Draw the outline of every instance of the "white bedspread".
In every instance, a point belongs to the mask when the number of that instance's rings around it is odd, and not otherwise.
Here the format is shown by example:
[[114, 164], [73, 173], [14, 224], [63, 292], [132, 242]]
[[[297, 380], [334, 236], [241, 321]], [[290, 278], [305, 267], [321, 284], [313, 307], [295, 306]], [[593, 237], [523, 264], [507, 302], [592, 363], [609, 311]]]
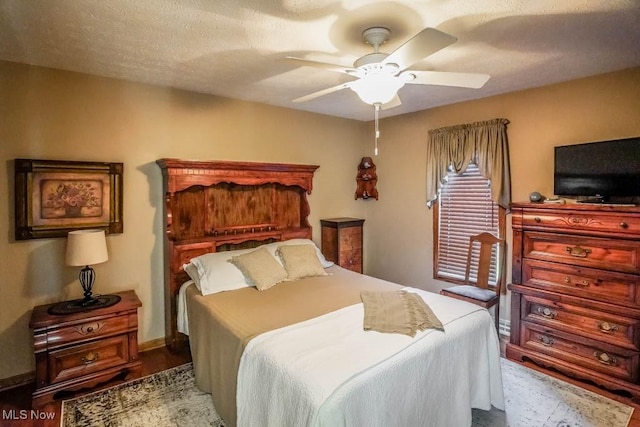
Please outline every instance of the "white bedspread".
[[237, 406], [239, 427], [276, 426], [411, 426], [458, 427], [471, 425], [471, 408], [490, 409], [491, 405], [504, 410], [504, 400], [499, 358], [499, 343], [493, 322], [487, 310], [471, 304], [413, 288], [404, 288], [422, 296], [445, 326], [445, 331], [427, 330], [413, 338], [402, 335], [363, 331], [363, 304], [357, 304], [314, 319], [262, 334], [249, 342], [243, 354], [238, 375]]

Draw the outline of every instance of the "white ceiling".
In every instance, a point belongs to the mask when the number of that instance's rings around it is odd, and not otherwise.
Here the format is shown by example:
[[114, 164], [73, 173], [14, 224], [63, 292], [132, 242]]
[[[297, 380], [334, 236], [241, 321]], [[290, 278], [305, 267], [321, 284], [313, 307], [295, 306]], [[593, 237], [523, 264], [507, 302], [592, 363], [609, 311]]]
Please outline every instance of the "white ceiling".
[[374, 108], [360, 101], [355, 93], [347, 89], [304, 103], [292, 103], [292, 99], [351, 80], [347, 75], [319, 69], [299, 66], [283, 58], [293, 56], [351, 66], [354, 60], [372, 50], [361, 40], [361, 31], [372, 26], [386, 26], [392, 31], [391, 40], [381, 49], [389, 53], [424, 28], [433, 27], [457, 37], [457, 42], [416, 64], [413, 69], [481, 73], [493, 76], [481, 90], [436, 86], [407, 85], [398, 92], [404, 105], [381, 112], [383, 117], [421, 110], [447, 104], [593, 75], [640, 65], [640, 0], [397, 0], [393, 1], [345, 0], [0, 0], [0, 59], [176, 88], [361, 120], [371, 120]]

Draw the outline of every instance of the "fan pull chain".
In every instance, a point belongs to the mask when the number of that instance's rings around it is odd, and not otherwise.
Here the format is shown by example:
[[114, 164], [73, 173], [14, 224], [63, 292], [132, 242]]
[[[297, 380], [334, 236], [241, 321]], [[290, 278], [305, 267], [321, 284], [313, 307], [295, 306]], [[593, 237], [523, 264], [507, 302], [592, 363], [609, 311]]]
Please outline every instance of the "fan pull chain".
[[374, 152], [375, 157], [376, 156], [378, 155], [378, 140], [380, 136], [379, 127], [379, 117], [380, 103], [375, 103], [374, 106], [375, 128]]

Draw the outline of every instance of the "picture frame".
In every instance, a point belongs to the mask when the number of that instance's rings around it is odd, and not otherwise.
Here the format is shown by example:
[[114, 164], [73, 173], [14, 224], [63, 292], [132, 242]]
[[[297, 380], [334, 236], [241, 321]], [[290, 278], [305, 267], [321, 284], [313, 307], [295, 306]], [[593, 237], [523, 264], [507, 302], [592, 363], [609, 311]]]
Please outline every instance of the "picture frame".
[[103, 229], [110, 234], [123, 233], [123, 163], [89, 162], [54, 160], [14, 159], [15, 177], [15, 240], [24, 240], [44, 238], [66, 237], [69, 231], [84, 229]]

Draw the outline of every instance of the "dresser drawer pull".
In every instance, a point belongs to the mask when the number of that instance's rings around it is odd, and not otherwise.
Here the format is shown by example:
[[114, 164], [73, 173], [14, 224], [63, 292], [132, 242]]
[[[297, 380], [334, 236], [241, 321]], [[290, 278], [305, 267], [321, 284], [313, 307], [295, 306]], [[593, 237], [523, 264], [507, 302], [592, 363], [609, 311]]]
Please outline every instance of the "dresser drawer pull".
[[618, 325], [607, 322], [598, 322], [598, 329], [603, 333], [608, 334], [612, 334], [614, 333], [619, 329]]
[[[587, 280], [583, 280], [573, 283], [573, 285], [579, 287], [588, 287], [590, 286], [590, 282]], [[563, 279], [564, 283], [569, 284], [571, 283], [571, 279], [569, 276], [565, 276]]]
[[99, 357], [99, 353], [95, 353], [91, 352], [81, 358], [81, 361], [86, 365], [93, 363], [97, 361]]
[[576, 247], [566, 247], [566, 250], [571, 256], [579, 258], [585, 258], [591, 253], [591, 249], [585, 248], [583, 248], [579, 246], [574, 246]]
[[598, 361], [602, 364], [609, 366], [616, 366], [617, 364], [617, 360], [615, 357], [611, 356], [605, 352], [596, 351], [595, 350], [594, 355]]
[[541, 218], [539, 217], [534, 217], [534, 221], [537, 223], [540, 223], [541, 222]]
[[555, 341], [551, 338], [545, 335], [542, 335], [540, 338], [542, 344], [549, 347], [554, 345], [555, 343]]
[[622, 222], [619, 224], [621, 228], [626, 229], [628, 228], [628, 224], [626, 222]]
[[547, 307], [541, 308], [543, 307], [538, 307], [537, 310], [538, 314], [542, 315], [542, 316], [547, 318], [552, 319], [556, 318], [557, 314], [557, 312]]

